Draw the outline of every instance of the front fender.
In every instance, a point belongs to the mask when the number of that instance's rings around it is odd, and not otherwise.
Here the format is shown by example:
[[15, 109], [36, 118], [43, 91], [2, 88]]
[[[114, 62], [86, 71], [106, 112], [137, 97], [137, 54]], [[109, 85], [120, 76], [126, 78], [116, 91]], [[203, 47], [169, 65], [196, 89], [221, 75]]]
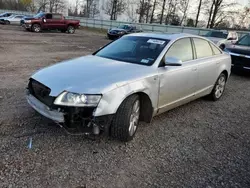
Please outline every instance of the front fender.
[[158, 76], [154, 76], [152, 77], [144, 78], [144, 79], [132, 82], [117, 88], [104, 94], [95, 111], [93, 115], [97, 117], [98, 116], [108, 115], [111, 114], [115, 114], [117, 111], [122, 102], [129, 96], [133, 94], [140, 93], [140, 92], [144, 93], [148, 95], [151, 101], [153, 109], [155, 110], [157, 108], [158, 100], [159, 81]]

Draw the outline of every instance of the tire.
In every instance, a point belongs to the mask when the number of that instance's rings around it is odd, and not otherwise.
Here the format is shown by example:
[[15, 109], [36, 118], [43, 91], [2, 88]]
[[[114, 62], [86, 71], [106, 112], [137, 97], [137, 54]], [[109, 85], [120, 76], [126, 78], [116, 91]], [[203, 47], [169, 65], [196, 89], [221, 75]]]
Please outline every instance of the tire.
[[112, 122], [110, 132], [110, 136], [118, 140], [125, 142], [132, 140], [137, 130], [138, 124], [139, 124], [140, 110], [140, 103], [139, 96], [137, 95], [133, 95], [124, 100], [118, 109]]
[[32, 31], [37, 33], [41, 32], [41, 26], [38, 24], [33, 24], [32, 27]]
[[75, 28], [74, 27], [70, 25], [69, 27], [68, 25], [67, 32], [70, 34], [74, 34], [75, 32]]
[[226, 83], [227, 79], [225, 74], [223, 73], [221, 73], [215, 84], [215, 85], [210, 95], [208, 96], [214, 101], [215, 101], [219, 100], [222, 96], [225, 90]]

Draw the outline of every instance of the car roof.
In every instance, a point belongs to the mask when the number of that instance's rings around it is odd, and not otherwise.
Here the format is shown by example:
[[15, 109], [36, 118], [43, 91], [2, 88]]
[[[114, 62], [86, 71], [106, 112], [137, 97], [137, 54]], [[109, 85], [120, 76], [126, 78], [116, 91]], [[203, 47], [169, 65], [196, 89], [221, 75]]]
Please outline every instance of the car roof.
[[202, 38], [202, 37], [195, 35], [184, 33], [167, 33], [163, 34], [159, 33], [134, 33], [136, 34], [131, 34], [128, 36], [139, 36], [144, 37], [159, 38], [167, 40], [174, 40], [185, 37], [197, 37]]

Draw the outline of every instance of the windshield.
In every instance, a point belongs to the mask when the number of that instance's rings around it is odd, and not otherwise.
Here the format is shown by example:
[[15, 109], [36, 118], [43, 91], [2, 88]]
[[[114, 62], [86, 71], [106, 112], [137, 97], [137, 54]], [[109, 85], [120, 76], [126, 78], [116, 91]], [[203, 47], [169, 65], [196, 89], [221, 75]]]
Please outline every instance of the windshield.
[[236, 44], [236, 45], [249, 46], [250, 46], [250, 35], [246, 35], [242, 37]]
[[125, 29], [126, 30], [130, 28], [130, 26], [126, 25], [122, 25], [117, 27], [120, 29]]
[[44, 16], [44, 13], [39, 13], [35, 15], [34, 18], [40, 18]]
[[211, 37], [220, 38], [227, 39], [228, 34], [226, 33], [224, 33], [220, 31], [212, 31], [208, 32], [205, 36], [206, 37]]
[[130, 63], [146, 65], [149, 66], [153, 64], [167, 44], [168, 44], [169, 40], [160, 39], [156, 38], [143, 37], [131, 36], [126, 36], [110, 44], [99, 51], [95, 54], [97, 56], [110, 59], [126, 62]]

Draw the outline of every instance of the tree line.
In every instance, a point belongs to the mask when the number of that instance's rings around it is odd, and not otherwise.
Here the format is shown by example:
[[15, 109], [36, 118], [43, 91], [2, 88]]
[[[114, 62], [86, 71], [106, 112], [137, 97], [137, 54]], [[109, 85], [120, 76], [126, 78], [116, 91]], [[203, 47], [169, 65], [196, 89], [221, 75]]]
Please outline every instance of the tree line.
[[[221, 28], [227, 28], [232, 27], [232, 22], [236, 29], [242, 28], [248, 22], [250, 10], [250, 0], [249, 1], [249, 6], [239, 9], [233, 9], [238, 5], [232, 0], [106, 0], [104, 5], [99, 6], [99, 0], [74, 0], [69, 9], [69, 15], [76, 16], [82, 16], [90, 18], [98, 17], [101, 10], [107, 15], [108, 15], [110, 20], [117, 20], [120, 15], [124, 15], [129, 19], [127, 21], [143, 23], [154, 23], [170, 25], [182, 25], [194, 27]], [[65, 9], [65, 0], [0, 0], [0, 9], [10, 9], [37, 12], [41, 11], [57, 12], [60, 10]]]

